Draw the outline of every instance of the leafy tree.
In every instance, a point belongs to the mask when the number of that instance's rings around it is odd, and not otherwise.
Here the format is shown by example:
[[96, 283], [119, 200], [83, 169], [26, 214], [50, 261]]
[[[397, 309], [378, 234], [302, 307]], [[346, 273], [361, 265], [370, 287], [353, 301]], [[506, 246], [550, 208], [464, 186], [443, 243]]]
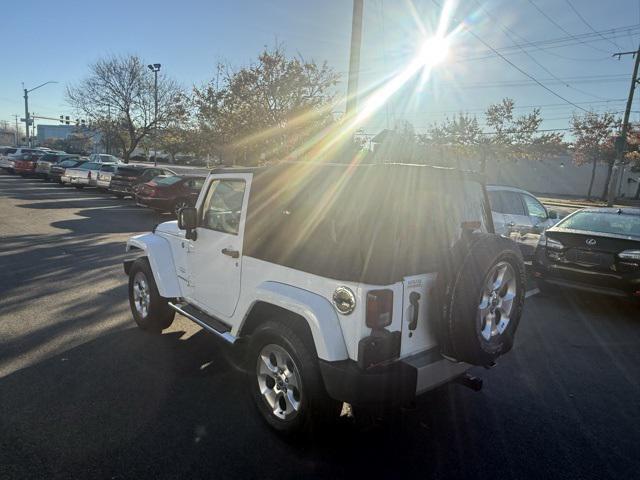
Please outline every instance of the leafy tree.
[[176, 163], [176, 154], [181, 153], [186, 154], [194, 152], [197, 144], [195, 140], [196, 132], [178, 124], [173, 124], [163, 129], [158, 136], [158, 145], [160, 150], [169, 154], [171, 163]]
[[319, 65], [299, 58], [288, 58], [280, 45], [261, 53], [256, 64], [237, 70], [226, 68], [221, 86], [213, 81], [200, 88], [195, 88], [193, 98], [201, 136], [198, 146], [201, 154], [212, 154], [218, 156], [226, 163], [252, 164], [284, 156], [306, 141], [332, 121], [331, 106], [333, 102], [332, 88], [337, 84], [338, 76], [324, 63]]
[[563, 135], [557, 132], [540, 132], [540, 127], [543, 119], [539, 108], [534, 108], [532, 112], [518, 116], [514, 115], [515, 102], [511, 99], [505, 98], [501, 102], [489, 106], [485, 114], [485, 120], [487, 125], [494, 130], [495, 134], [490, 137], [490, 143], [505, 153], [507, 157], [539, 159], [557, 155], [564, 152]]
[[77, 85], [67, 85], [67, 102], [86, 117], [99, 129], [110, 133], [116, 140], [126, 162], [140, 141], [156, 128], [161, 128], [169, 122], [185, 115], [184, 98], [177, 84], [162, 74], [158, 74], [158, 111], [157, 122], [154, 116], [154, 76], [147, 68], [146, 63], [136, 56], [114, 56], [100, 60], [89, 66], [89, 75]]
[[574, 151], [574, 160], [579, 164], [592, 163], [592, 171], [588, 190], [587, 199], [591, 199], [597, 164], [599, 161], [609, 163], [611, 166], [615, 160], [615, 152], [614, 143], [612, 138], [614, 131], [619, 127], [619, 120], [611, 113], [598, 114], [593, 112], [589, 112], [582, 115], [574, 114], [571, 123], [571, 131], [575, 139], [573, 143]]

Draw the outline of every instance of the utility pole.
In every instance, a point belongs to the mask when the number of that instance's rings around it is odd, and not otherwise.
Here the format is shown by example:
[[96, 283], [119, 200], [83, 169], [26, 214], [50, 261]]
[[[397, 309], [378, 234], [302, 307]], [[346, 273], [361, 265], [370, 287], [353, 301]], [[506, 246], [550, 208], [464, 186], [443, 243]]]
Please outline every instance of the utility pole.
[[106, 153], [108, 154], [112, 153], [110, 151], [110, 146], [111, 126], [111, 106], [109, 102], [108, 107], [108, 119], [107, 128], [106, 149]]
[[31, 89], [24, 88], [24, 83], [23, 85], [24, 97], [25, 111], [25, 115], [24, 119], [26, 130], [26, 137], [27, 145], [31, 148], [30, 125], [31, 121], [29, 112], [28, 99], [28, 94], [31, 92], [48, 84], [59, 83], [56, 81], [48, 81], [41, 84]]
[[26, 136], [27, 146], [31, 147], [30, 130], [30, 122], [28, 102], [28, 95], [29, 91], [25, 88], [24, 89], [24, 94], [25, 116], [25, 122]]
[[346, 117], [349, 118], [355, 115], [357, 108], [358, 80], [360, 65], [360, 56], [362, 32], [363, 12], [363, 0], [353, 0], [353, 10], [349, 68], [346, 107]]
[[148, 65], [148, 68], [153, 72], [155, 76], [154, 81], [154, 102], [155, 106], [154, 111], [154, 135], [153, 139], [154, 151], [154, 166], [157, 166], [157, 134], [158, 128], [157, 124], [158, 112], [158, 72], [162, 64], [156, 63]]
[[[621, 133], [616, 142], [616, 158], [612, 174], [609, 180], [607, 195], [607, 205], [612, 206], [615, 200], [616, 194], [616, 188], [620, 167], [623, 163], [625, 150], [627, 145], [627, 136], [629, 125], [629, 119], [636, 85], [638, 82], [638, 71], [640, 63], [640, 45], [636, 51], [620, 52], [613, 55], [619, 59], [625, 55], [632, 55], [635, 59], [633, 73], [623, 121]], [[640, 187], [638, 192], [640, 193]]]
[[19, 116], [18, 114], [14, 114], [15, 124], [15, 146], [18, 147], [19, 145], [19, 127], [18, 120]]

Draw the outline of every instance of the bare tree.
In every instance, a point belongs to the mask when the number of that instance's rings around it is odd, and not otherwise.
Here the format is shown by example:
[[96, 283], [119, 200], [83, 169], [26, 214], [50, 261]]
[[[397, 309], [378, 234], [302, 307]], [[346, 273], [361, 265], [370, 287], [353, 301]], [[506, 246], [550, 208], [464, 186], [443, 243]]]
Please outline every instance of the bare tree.
[[619, 120], [611, 113], [598, 114], [593, 112], [589, 112], [582, 115], [574, 115], [571, 121], [571, 131], [574, 136], [574, 160], [579, 164], [584, 164], [592, 161], [592, 169], [587, 198], [591, 199], [594, 180], [598, 161], [606, 162], [612, 165], [615, 158], [615, 150], [612, 135], [619, 125]]
[[94, 126], [115, 138], [126, 162], [135, 148], [143, 138], [153, 132], [156, 127], [161, 128], [169, 122], [185, 114], [184, 97], [177, 83], [160, 73], [158, 77], [158, 113], [157, 122], [154, 116], [154, 77], [147, 69], [144, 61], [135, 55], [115, 56], [99, 60], [89, 67], [90, 74], [78, 84], [67, 86], [67, 100], [69, 104], [84, 115]]

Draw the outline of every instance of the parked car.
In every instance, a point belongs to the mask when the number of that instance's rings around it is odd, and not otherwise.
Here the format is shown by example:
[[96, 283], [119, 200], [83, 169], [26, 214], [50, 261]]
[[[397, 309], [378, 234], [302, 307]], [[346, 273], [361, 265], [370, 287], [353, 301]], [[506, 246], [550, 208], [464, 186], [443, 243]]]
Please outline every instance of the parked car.
[[112, 177], [116, 174], [120, 164], [102, 164], [97, 174], [96, 185], [100, 190], [107, 190], [110, 188]]
[[129, 300], [134, 320], [142, 329], [158, 332], [170, 326], [177, 311], [234, 348], [243, 345], [248, 385], [258, 411], [277, 432], [293, 433], [319, 426], [340, 412], [343, 401], [352, 404], [356, 417], [361, 406], [387, 404], [412, 404], [416, 396], [455, 379], [479, 389], [480, 383], [466, 374], [473, 364], [488, 367], [511, 349], [524, 303], [525, 267], [517, 244], [492, 232], [491, 214], [482, 179], [472, 173], [418, 165], [382, 164], [359, 166], [285, 163], [267, 168], [216, 169], [208, 176], [195, 206], [182, 208], [177, 221], [158, 224], [151, 233], [130, 237], [126, 249], [139, 255], [123, 263], [129, 278]]
[[81, 158], [77, 159], [66, 159], [52, 165], [49, 172], [48, 176], [50, 180], [63, 184], [62, 177], [65, 176], [66, 169], [71, 168], [75, 168], [80, 166], [88, 161], [88, 160]]
[[554, 294], [560, 286], [609, 295], [640, 298], [640, 208], [586, 208], [574, 212], [546, 231], [538, 246], [533, 264], [534, 272], [540, 290], [544, 293]]
[[10, 173], [14, 173], [15, 161], [21, 158], [25, 154], [37, 154], [41, 153], [41, 150], [33, 148], [21, 147], [16, 148], [10, 147], [12, 148], [4, 148], [3, 151], [0, 151], [0, 168]]
[[532, 194], [524, 190], [513, 187], [504, 186], [488, 185], [487, 190], [490, 201], [493, 221], [496, 233], [514, 240], [520, 247], [524, 258], [528, 260], [532, 259], [541, 234], [548, 228], [552, 226], [557, 222], [558, 214], [553, 210], [549, 210]]
[[45, 154], [41, 151], [36, 153], [25, 153], [14, 159], [14, 172], [23, 176], [35, 175], [37, 161]]
[[117, 164], [120, 163], [124, 163], [122, 160], [115, 156], [108, 154], [91, 154], [89, 157], [89, 161], [93, 163], [113, 163]]
[[177, 175], [172, 170], [162, 167], [157, 167], [141, 165], [123, 165], [118, 168], [118, 172], [111, 177], [110, 191], [120, 198], [127, 196], [135, 196], [134, 186], [145, 183], [151, 180], [155, 177], [163, 175]]
[[63, 184], [69, 184], [79, 189], [83, 188], [86, 186], [96, 186], [98, 173], [103, 165], [116, 165], [114, 164], [98, 163], [89, 161], [87, 162], [75, 167], [67, 168], [64, 174], [61, 178]]
[[194, 206], [204, 183], [205, 177], [201, 176], [183, 175], [184, 176], [174, 175], [173, 176], [157, 177], [149, 182], [139, 185], [135, 197], [136, 203], [140, 206], [148, 207], [163, 212], [170, 212], [176, 214], [183, 208], [189, 206]]
[[57, 153], [47, 153], [43, 156], [38, 159], [36, 163], [35, 171], [36, 175], [45, 179], [45, 180], [49, 180], [49, 173], [53, 165], [63, 160], [72, 159], [80, 159], [80, 156], [75, 154]]

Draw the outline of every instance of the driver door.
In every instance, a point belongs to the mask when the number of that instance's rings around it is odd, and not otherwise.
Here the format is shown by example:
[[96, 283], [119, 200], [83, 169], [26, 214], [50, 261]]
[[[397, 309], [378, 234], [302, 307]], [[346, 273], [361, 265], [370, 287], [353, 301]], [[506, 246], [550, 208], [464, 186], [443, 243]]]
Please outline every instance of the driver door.
[[246, 207], [251, 178], [251, 174], [225, 174], [217, 176], [210, 184], [199, 210], [200, 220], [196, 240], [189, 240], [188, 264], [190, 283], [189, 302], [212, 315], [224, 319], [232, 316], [240, 295], [241, 260]]

